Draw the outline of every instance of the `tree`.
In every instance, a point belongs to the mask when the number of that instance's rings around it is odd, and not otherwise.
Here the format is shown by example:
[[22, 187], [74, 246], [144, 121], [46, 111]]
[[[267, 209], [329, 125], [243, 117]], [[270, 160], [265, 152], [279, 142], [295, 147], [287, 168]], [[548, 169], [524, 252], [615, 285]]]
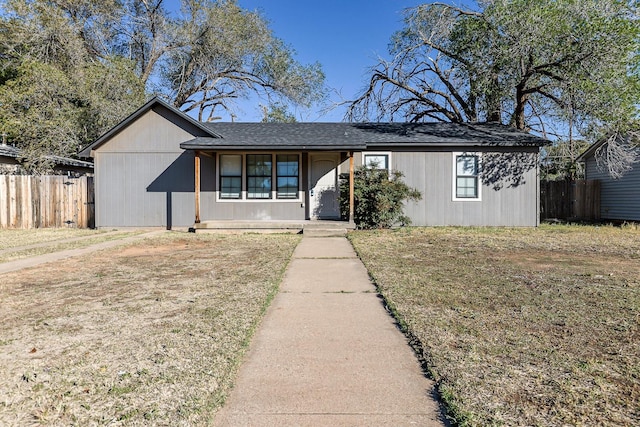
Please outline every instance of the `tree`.
[[[354, 176], [354, 222], [359, 229], [391, 228], [396, 225], [409, 225], [412, 221], [403, 213], [404, 201], [420, 200], [422, 196], [418, 190], [411, 188], [402, 181], [403, 175], [399, 170], [390, 172], [386, 169], [378, 169], [375, 164], [367, 167], [363, 166], [356, 169]], [[340, 210], [343, 218], [349, 218], [349, 181], [347, 177], [342, 177], [340, 185]]]
[[33, 161], [47, 154], [72, 155], [81, 146], [94, 140], [142, 103], [149, 92], [162, 95], [183, 111], [194, 112], [201, 121], [211, 119], [218, 109], [234, 110], [234, 100], [255, 93], [274, 105], [309, 105], [323, 96], [324, 77], [319, 64], [303, 65], [294, 60], [295, 51], [274, 35], [260, 14], [242, 9], [235, 0], [181, 0], [180, 11], [167, 9], [167, 0], [108, 0], [97, 2], [90, 0], [6, 0], [0, 22], [0, 130], [9, 134], [9, 140], [22, 148]]
[[79, 9], [72, 14], [53, 3], [38, 1], [31, 2], [9, 1], [6, 13], [0, 22], [0, 67], [3, 77], [0, 81], [0, 125], [10, 141], [21, 148], [24, 167], [31, 172], [46, 172], [51, 166], [44, 156], [51, 155], [72, 156], [81, 146], [93, 140], [112, 126], [144, 100], [144, 88], [139, 79], [132, 70], [132, 63], [121, 57], [98, 56], [93, 46], [98, 40], [98, 29], [87, 25], [90, 3], [86, 3], [86, 10], [80, 7], [84, 2], [72, 3]]
[[260, 105], [263, 115], [261, 122], [266, 123], [293, 123], [297, 122], [295, 116], [290, 112], [285, 104], [277, 102], [278, 103], [273, 103], [266, 106]]
[[188, 0], [183, 3], [183, 13], [189, 17], [180, 23], [180, 31], [176, 37], [179, 41], [178, 47], [168, 52], [161, 76], [161, 83], [176, 106], [186, 111], [197, 111], [200, 120], [212, 119], [218, 109], [233, 111], [233, 100], [254, 93], [271, 100], [292, 102], [297, 105], [308, 106], [323, 96], [324, 75], [319, 64], [303, 65], [294, 60], [295, 52], [281, 40], [273, 35], [266, 22], [259, 14], [242, 9], [235, 1], [225, 0], [207, 2], [195, 0]]
[[390, 45], [391, 60], [381, 59], [373, 69], [368, 86], [350, 106], [348, 116], [353, 120], [364, 120], [373, 116], [376, 120], [441, 121], [459, 122], [496, 121], [552, 138], [560, 138], [571, 141], [585, 137], [594, 139], [605, 134], [619, 135], [634, 127], [640, 93], [638, 62], [640, 26], [635, 2], [616, 0], [488, 0], [479, 2], [476, 10], [439, 3], [426, 4], [407, 11], [404, 29], [393, 35]]
[[638, 143], [640, 140], [640, 128], [635, 129], [628, 129], [623, 132], [612, 132], [604, 137], [604, 142], [596, 151], [595, 156], [598, 169], [602, 171], [607, 171], [613, 179], [620, 179], [625, 173], [629, 171], [640, 162], [640, 147]]
[[572, 180], [581, 179], [585, 176], [582, 166], [576, 162], [577, 157], [588, 148], [589, 144], [586, 140], [568, 141], [560, 140], [555, 142], [551, 145], [543, 148], [541, 163], [541, 180]]

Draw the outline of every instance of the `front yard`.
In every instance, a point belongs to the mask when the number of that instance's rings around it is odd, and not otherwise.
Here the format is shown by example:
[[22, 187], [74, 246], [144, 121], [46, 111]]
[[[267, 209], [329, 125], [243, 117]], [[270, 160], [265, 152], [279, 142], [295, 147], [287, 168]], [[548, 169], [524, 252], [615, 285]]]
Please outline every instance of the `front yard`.
[[[392, 310], [415, 341], [455, 420], [461, 425], [555, 426], [560, 425], [640, 426], [640, 231], [634, 228], [543, 226], [538, 229], [446, 228], [409, 229], [350, 233], [350, 238]], [[1, 276], [0, 294], [0, 425], [181, 425], [210, 424], [231, 386], [243, 353], [256, 326], [279, 283], [299, 236], [287, 235], [218, 235], [171, 233], [120, 247]], [[9, 257], [10, 247], [47, 241], [54, 237], [28, 234], [23, 239], [16, 234], [0, 236]]]
[[563, 425], [640, 426], [640, 231], [633, 228], [544, 226], [538, 229], [455, 228], [409, 229], [352, 233], [350, 238], [392, 310], [422, 350], [425, 362], [457, 422], [462, 425], [556, 426]]
[[173, 233], [124, 246], [4, 275], [0, 285], [0, 425], [208, 425], [226, 396], [245, 348], [264, 310], [277, 288], [299, 236], [285, 235], [201, 235]]

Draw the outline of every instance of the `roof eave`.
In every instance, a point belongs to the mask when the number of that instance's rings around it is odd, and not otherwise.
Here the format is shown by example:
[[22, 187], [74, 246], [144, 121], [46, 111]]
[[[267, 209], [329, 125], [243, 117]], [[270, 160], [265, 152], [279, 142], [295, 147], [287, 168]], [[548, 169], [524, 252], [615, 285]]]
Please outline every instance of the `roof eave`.
[[602, 138], [594, 143], [590, 146], [582, 153], [576, 158], [576, 162], [584, 162], [590, 157], [594, 155], [597, 150], [607, 142], [607, 138]]
[[238, 144], [222, 145], [196, 144], [187, 142], [180, 144], [181, 148], [186, 150], [207, 151], [293, 151], [348, 151], [363, 150], [367, 147], [359, 144], [357, 145], [300, 145], [302, 144], [290, 145], [283, 144], [279, 145], [256, 145]]
[[516, 147], [519, 148], [526, 147], [539, 148], [547, 144], [544, 143], [537, 142], [525, 143], [506, 143], [484, 142], [441, 141], [443, 142], [405, 142], [395, 143], [383, 142], [367, 143], [367, 148], [391, 147], [394, 148], [417, 148], [426, 147], [430, 148], [441, 147], [475, 147], [482, 148], [493, 147], [512, 148]]

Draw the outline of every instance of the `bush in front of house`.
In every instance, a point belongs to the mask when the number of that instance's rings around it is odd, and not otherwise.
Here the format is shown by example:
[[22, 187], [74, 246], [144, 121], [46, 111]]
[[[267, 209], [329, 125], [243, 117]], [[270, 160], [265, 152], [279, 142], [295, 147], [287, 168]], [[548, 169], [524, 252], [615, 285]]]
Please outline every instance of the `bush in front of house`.
[[[391, 170], [360, 166], [354, 172], [354, 219], [357, 229], [390, 228], [397, 225], [409, 225], [411, 221], [404, 213], [404, 201], [419, 201], [423, 197], [419, 191], [406, 185], [403, 180], [404, 175], [399, 171]], [[340, 209], [343, 219], [349, 219], [349, 174], [341, 174], [340, 187]]]

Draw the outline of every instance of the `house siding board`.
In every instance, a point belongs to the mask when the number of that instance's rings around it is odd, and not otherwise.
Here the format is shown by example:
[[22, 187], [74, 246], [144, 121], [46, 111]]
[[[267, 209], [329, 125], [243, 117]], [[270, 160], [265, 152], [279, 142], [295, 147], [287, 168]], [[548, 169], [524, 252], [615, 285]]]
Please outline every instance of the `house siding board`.
[[[525, 184], [515, 187], [505, 186], [499, 190], [483, 184], [481, 201], [452, 201], [453, 169], [452, 152], [439, 152], [393, 152], [392, 157], [392, 168], [401, 171], [405, 174], [405, 182], [410, 186], [419, 190], [423, 196], [421, 201], [408, 203], [405, 207], [405, 211], [412, 221], [412, 225], [424, 226], [538, 226], [537, 190], [537, 186], [532, 184], [537, 181], [537, 169], [532, 169], [524, 173]], [[533, 157], [538, 153], [531, 153]]]
[[195, 217], [194, 190], [194, 152], [186, 152], [178, 147], [180, 143], [195, 136], [180, 126], [192, 130], [196, 127], [185, 121], [170, 120], [153, 110], [150, 110], [113, 137], [108, 143], [97, 149], [94, 155], [96, 167], [96, 227], [148, 227], [187, 226], [192, 225]]
[[292, 202], [276, 202], [278, 201], [264, 202], [243, 201], [235, 202], [219, 202], [215, 202], [213, 210], [208, 211], [206, 216], [203, 220], [282, 220], [305, 220], [305, 210], [302, 201]]
[[600, 193], [600, 203], [601, 219], [617, 220], [640, 221], [640, 163], [636, 163], [633, 169], [625, 174], [622, 178], [615, 180], [610, 177], [606, 171], [599, 171], [594, 157], [588, 157], [585, 162], [586, 178], [589, 180], [599, 180], [601, 188]]
[[[153, 183], [180, 155], [167, 153], [161, 155], [152, 153], [100, 153], [96, 157], [97, 168], [100, 172], [96, 180], [96, 227], [128, 227], [167, 226], [167, 197], [170, 192], [172, 225], [186, 226], [193, 223], [194, 211], [193, 192], [165, 191], [160, 187], [154, 187]], [[180, 176], [175, 176], [177, 183], [185, 179]]]
[[194, 127], [186, 122], [182, 123], [175, 123], [170, 121], [162, 115], [153, 110], [149, 110], [135, 121], [110, 139], [108, 144], [102, 146], [97, 150], [103, 153], [107, 152], [128, 153], [146, 153], [150, 152], [159, 153], [180, 153], [183, 151], [179, 146], [180, 143], [193, 138], [194, 135], [180, 126], [183, 125], [188, 128]]

